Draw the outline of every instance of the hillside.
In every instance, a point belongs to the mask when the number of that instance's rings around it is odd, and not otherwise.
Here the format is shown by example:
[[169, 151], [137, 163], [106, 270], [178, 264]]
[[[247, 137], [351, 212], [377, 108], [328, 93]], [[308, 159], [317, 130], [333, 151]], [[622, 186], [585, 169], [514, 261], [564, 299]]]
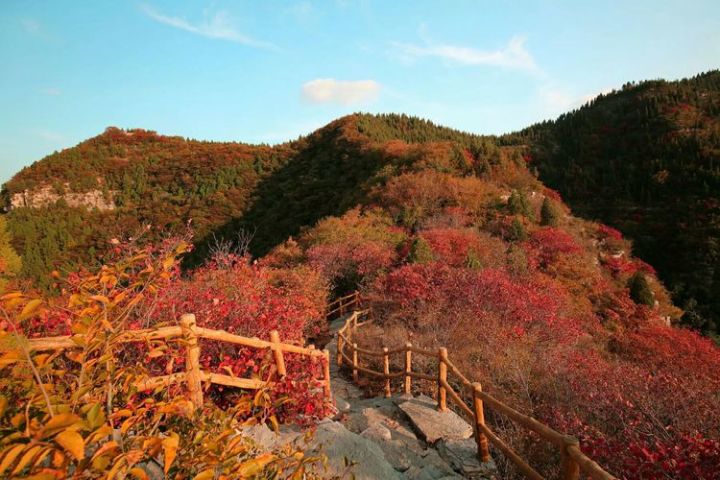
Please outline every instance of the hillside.
[[[23, 326], [30, 333], [65, 333], [71, 327], [64, 305], [71, 305], [84, 320], [72, 292], [97, 304], [110, 284], [122, 305], [130, 300], [123, 291], [144, 283], [117, 280], [157, 275], [157, 284], [132, 303], [138, 310], [127, 322], [132, 326], [161, 325], [168, 317], [194, 311], [201, 326], [266, 338], [273, 327], [300, 344], [323, 335], [327, 325], [318, 321], [327, 297], [359, 289], [378, 320], [358, 342], [402, 345], [410, 337], [416, 346], [432, 350], [445, 345], [455, 353], [460, 369], [515, 408], [581, 440], [585, 452], [612, 471], [628, 478], [660, 478], [667, 470], [676, 478], [711, 478], [720, 458], [720, 425], [717, 420], [720, 352], [711, 341], [675, 326], [681, 314], [652, 266], [633, 255], [632, 243], [617, 229], [575, 216], [556, 191], [545, 187], [528, 166], [542, 155], [550, 124], [503, 138], [465, 134], [408, 116], [355, 114], [337, 120], [306, 137], [276, 147], [200, 142], [141, 131], [112, 129], [71, 149], [53, 155], [20, 172], [3, 190], [11, 209], [6, 217], [13, 244], [22, 259], [20, 276], [42, 282], [61, 299], [41, 318]], [[487, 419], [503, 438], [546, 475], [556, 474], [555, 452], [538, 447], [537, 439], [510, 427], [500, 416]], [[195, 251], [185, 256], [185, 276], [160, 256], [152, 267], [148, 259], [168, 250], [167, 236], [184, 232], [189, 222], [194, 230]], [[219, 349], [202, 360], [217, 371], [262, 372], [265, 359]], [[241, 230], [254, 233], [250, 248], [257, 263], [231, 254], [211, 255], [218, 238], [234, 240]], [[297, 397], [282, 408], [283, 418], [294, 419], [305, 405]], [[145, 251], [124, 240], [141, 232]], [[81, 266], [90, 271], [67, 276], [68, 286], [57, 279]], [[209, 395], [221, 406], [227, 399], [220, 389]], [[433, 383], [417, 385], [418, 393], [433, 394]], [[148, 366], [173, 372], [174, 363]], [[92, 266], [113, 261], [96, 276]], [[511, 478], [512, 466], [500, 464], [501, 470]], [[121, 260], [127, 248], [132, 260]]]
[[676, 301], [686, 311], [683, 321], [708, 333], [717, 332], [720, 325], [720, 158], [720, 71], [715, 70], [689, 79], [672, 82], [658, 80], [625, 85], [621, 90], [600, 96], [582, 108], [561, 116], [555, 121], [536, 125], [506, 139], [510, 142], [529, 146], [529, 167], [537, 169], [543, 182], [559, 191], [578, 215], [600, 220], [620, 230], [633, 240], [635, 253], [655, 267]]

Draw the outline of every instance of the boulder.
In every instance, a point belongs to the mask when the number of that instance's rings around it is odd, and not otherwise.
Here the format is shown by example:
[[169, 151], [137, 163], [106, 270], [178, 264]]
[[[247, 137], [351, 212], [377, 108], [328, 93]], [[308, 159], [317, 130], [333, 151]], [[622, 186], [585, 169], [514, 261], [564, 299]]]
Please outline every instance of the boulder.
[[402, 403], [398, 406], [407, 416], [414, 427], [422, 438], [429, 443], [433, 444], [441, 439], [467, 439], [473, 435], [473, 428], [457, 414], [449, 409], [444, 412], [438, 411], [434, 400], [426, 396], [422, 395]]

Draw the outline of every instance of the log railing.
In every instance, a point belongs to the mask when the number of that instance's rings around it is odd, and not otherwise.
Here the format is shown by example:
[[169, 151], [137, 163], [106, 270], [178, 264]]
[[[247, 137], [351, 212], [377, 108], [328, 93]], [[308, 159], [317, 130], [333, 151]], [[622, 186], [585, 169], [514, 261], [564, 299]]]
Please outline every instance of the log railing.
[[[512, 408], [483, 391], [480, 383], [470, 381], [450, 360], [447, 349], [443, 348], [434, 351], [418, 348], [409, 343], [397, 348], [384, 347], [380, 350], [369, 350], [358, 347], [355, 340], [357, 329], [371, 321], [367, 319], [368, 311], [355, 311], [346, 320], [343, 326], [338, 332], [337, 364], [342, 367], [345, 363], [352, 372], [353, 380], [357, 381], [360, 373], [382, 379], [384, 383], [384, 395], [391, 396], [391, 379], [403, 378], [403, 393], [411, 394], [412, 378], [437, 382], [438, 394], [437, 399], [439, 411], [446, 411], [448, 398], [473, 423], [479, 461], [485, 462], [490, 459], [489, 444], [501, 451], [528, 479], [540, 480], [544, 478], [504, 441], [494, 433], [485, 421], [485, 408], [488, 407], [501, 414], [555, 446], [559, 450], [561, 462], [561, 477], [565, 480], [578, 480], [581, 472], [595, 480], [618, 480], [581, 451], [578, 441], [573, 437], [565, 435]], [[436, 358], [439, 366], [435, 375], [412, 371], [413, 354]], [[383, 372], [359, 365], [360, 355], [382, 359]], [[403, 371], [391, 372], [389, 356], [401, 353], [404, 358]], [[448, 373], [454, 375], [471, 400], [470, 406], [448, 381]]]
[[[135, 384], [141, 390], [152, 389], [185, 381], [188, 386], [191, 400], [196, 407], [203, 405], [203, 382], [251, 390], [257, 390], [263, 388], [271, 383], [270, 378], [266, 381], [256, 379], [240, 378], [223, 374], [201, 371], [199, 338], [215, 340], [260, 350], [265, 349], [272, 352], [274, 361], [275, 371], [280, 377], [286, 376], [284, 353], [291, 353], [306, 356], [312, 362], [323, 362], [323, 387], [326, 398], [331, 400], [331, 391], [329, 365], [330, 360], [328, 350], [319, 351], [314, 348], [282, 343], [278, 332], [274, 330], [270, 334], [270, 341], [236, 335], [222, 330], [213, 330], [197, 326], [194, 314], [181, 315], [179, 325], [143, 330], [130, 330], [121, 334], [118, 339], [120, 343], [125, 343], [141, 341], [178, 339], [183, 341], [186, 347], [185, 372], [146, 378]], [[74, 349], [81, 347], [69, 336], [29, 339], [29, 347], [31, 351], [40, 351]]]
[[326, 308], [326, 318], [330, 320], [337, 317], [341, 317], [358, 309], [360, 302], [360, 295], [358, 291], [354, 291], [353, 293], [338, 298], [328, 304]]

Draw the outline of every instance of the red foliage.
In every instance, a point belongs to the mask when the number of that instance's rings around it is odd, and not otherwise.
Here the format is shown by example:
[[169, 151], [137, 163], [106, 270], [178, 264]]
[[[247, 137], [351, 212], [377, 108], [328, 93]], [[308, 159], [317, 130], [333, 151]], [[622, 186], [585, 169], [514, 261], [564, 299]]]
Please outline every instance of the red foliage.
[[435, 259], [451, 266], [458, 267], [465, 266], [470, 251], [479, 256], [484, 247], [478, 234], [471, 230], [464, 230], [449, 228], [439, 228], [430, 230], [423, 231], [421, 235], [428, 243], [431, 247]]
[[545, 267], [555, 262], [560, 256], [573, 255], [581, 252], [582, 250], [573, 237], [565, 231], [558, 228], [549, 227], [545, 227], [533, 232], [527, 243], [528, 251], [530, 254], [530, 263], [534, 266]]
[[598, 226], [597, 232], [600, 237], [601, 238], [605, 239], [622, 240], [623, 237], [621, 232], [609, 226], [602, 224]]
[[556, 285], [538, 278], [521, 280], [513, 278], [503, 271], [489, 268], [478, 271], [453, 268], [438, 262], [405, 265], [378, 279], [373, 288], [374, 292], [380, 292], [387, 303], [399, 305], [408, 318], [417, 318], [427, 305], [444, 312], [447, 317], [461, 310], [479, 319], [494, 318], [516, 334], [527, 329], [534, 329], [539, 332], [557, 334], [562, 338], [575, 337], [578, 332], [577, 322], [569, 320], [562, 312], [568, 295]]
[[372, 241], [366, 241], [359, 244], [340, 243], [315, 245], [308, 249], [307, 256], [309, 265], [322, 271], [326, 278], [333, 280], [341, 278], [356, 278], [370, 276], [391, 265], [396, 257], [395, 249], [382, 242]]

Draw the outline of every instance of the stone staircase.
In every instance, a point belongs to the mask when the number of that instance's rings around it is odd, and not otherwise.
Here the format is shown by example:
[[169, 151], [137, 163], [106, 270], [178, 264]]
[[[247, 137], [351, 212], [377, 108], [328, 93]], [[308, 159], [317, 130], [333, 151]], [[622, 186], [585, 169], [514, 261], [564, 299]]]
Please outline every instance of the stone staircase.
[[[439, 412], [433, 399], [423, 395], [416, 397], [407, 396], [364, 398], [363, 392], [343, 376], [335, 362], [331, 362], [332, 389], [338, 411], [334, 418], [322, 420], [309, 443], [301, 444], [303, 436], [299, 430], [285, 427], [277, 434], [262, 426], [250, 427], [245, 433], [265, 448], [294, 442], [308, 454], [321, 453], [327, 457], [326, 469], [317, 472], [331, 478], [353, 478], [359, 480], [381, 479], [438, 480], [463, 479], [497, 479], [494, 462], [482, 463], [477, 460], [472, 427], [453, 411]], [[330, 352], [330, 358], [334, 360], [337, 349], [336, 336], [326, 347]], [[331, 333], [335, 334], [345, 320], [341, 319], [331, 323]]]

